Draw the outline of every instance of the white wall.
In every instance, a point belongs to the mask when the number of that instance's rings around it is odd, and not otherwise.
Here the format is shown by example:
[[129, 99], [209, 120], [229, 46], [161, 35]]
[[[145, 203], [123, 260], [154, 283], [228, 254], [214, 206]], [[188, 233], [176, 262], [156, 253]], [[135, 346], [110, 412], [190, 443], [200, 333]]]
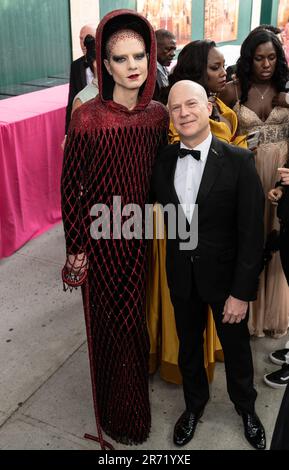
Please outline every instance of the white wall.
[[261, 0], [253, 0], [252, 7], [251, 27], [251, 30], [258, 26], [259, 26], [260, 22], [261, 8]]
[[73, 61], [83, 54], [82, 53], [79, 42], [79, 33], [82, 26], [86, 24], [89, 24], [97, 26], [99, 22], [99, 0], [70, 0], [71, 18], [72, 45], [72, 49]]

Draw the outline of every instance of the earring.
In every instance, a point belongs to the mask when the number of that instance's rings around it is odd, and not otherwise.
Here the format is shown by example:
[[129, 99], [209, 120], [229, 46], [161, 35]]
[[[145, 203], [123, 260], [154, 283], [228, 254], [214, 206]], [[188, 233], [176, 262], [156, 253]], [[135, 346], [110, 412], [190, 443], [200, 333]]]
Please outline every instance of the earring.
[[210, 92], [208, 94], [208, 101], [212, 103], [214, 105], [215, 105], [217, 94], [218, 93]]

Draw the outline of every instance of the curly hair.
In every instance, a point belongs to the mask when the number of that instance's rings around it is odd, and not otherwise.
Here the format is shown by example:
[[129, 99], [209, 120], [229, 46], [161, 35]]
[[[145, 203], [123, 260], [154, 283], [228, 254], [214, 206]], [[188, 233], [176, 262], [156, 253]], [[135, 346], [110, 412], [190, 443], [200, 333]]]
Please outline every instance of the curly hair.
[[262, 29], [257, 30], [253, 30], [247, 37], [242, 44], [239, 58], [237, 62], [237, 67], [236, 74], [240, 84], [241, 90], [241, 95], [240, 102], [243, 103], [247, 101], [248, 97], [248, 93], [251, 86], [251, 81], [254, 56], [256, 49], [259, 45], [269, 42], [273, 43], [277, 58], [276, 65], [272, 80], [278, 92], [285, 91], [287, 82], [289, 77], [289, 71], [282, 45], [276, 35], [269, 31]]
[[181, 80], [190, 80], [198, 83], [203, 86], [209, 95], [207, 69], [208, 55], [210, 50], [216, 46], [215, 42], [211, 40], [197, 40], [189, 43], [180, 51], [178, 58], [177, 63], [169, 77], [169, 86], [161, 90], [160, 102], [161, 101], [166, 104], [168, 95], [171, 87], [177, 82]]

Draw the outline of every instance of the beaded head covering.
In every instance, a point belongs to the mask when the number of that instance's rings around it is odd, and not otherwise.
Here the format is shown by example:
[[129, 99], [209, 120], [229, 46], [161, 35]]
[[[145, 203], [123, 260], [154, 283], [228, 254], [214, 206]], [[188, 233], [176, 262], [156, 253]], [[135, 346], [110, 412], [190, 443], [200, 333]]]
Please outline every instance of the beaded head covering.
[[140, 98], [136, 109], [144, 109], [150, 102], [154, 92], [156, 80], [156, 40], [154, 31], [150, 23], [141, 15], [132, 10], [114, 10], [106, 15], [99, 24], [96, 33], [96, 40], [97, 48], [96, 52], [97, 58], [97, 72], [99, 84], [99, 95], [101, 100], [106, 101], [112, 100], [112, 95], [114, 84], [113, 79], [106, 69], [103, 60], [107, 58], [107, 47], [113, 38], [119, 37], [116, 33], [124, 34], [122, 33], [134, 35], [130, 37], [138, 37], [145, 45], [146, 52], [149, 53], [148, 76], [140, 92]]

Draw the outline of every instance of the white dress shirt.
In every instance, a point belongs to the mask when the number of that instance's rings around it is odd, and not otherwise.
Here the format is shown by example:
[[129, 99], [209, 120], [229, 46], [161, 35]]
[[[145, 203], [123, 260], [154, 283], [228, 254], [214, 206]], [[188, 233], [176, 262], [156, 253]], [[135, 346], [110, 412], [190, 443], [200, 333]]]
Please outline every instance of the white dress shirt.
[[[189, 223], [191, 223], [194, 207], [199, 189], [208, 154], [212, 139], [212, 134], [210, 133], [208, 137], [200, 144], [193, 149], [201, 152], [200, 160], [197, 160], [190, 155], [182, 158], [178, 158], [174, 178], [174, 184], [177, 195], [187, 219]], [[181, 141], [180, 148], [188, 148]]]
[[91, 67], [87, 67], [85, 70], [86, 74], [86, 79], [87, 85], [91, 84], [92, 80], [94, 79], [94, 75], [90, 68]]

